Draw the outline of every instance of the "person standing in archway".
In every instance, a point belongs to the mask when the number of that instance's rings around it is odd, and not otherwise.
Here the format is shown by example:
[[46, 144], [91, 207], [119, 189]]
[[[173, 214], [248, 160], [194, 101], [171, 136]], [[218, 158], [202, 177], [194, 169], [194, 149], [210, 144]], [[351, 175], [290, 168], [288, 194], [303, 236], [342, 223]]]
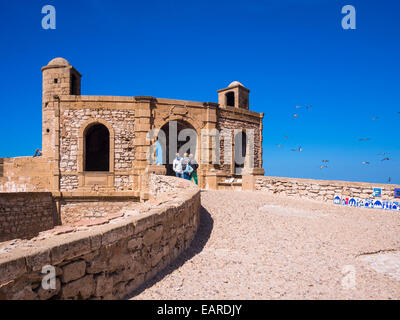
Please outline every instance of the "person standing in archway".
[[183, 178], [182, 158], [180, 157], [179, 153], [176, 153], [176, 157], [173, 161], [173, 171], [175, 172], [176, 176], [176, 177]]
[[185, 179], [190, 181], [191, 179], [191, 175], [193, 171], [193, 169], [189, 163], [188, 163], [185, 168], [185, 171], [183, 172], [184, 178]]
[[190, 180], [190, 176], [193, 171], [193, 169], [190, 165], [190, 160], [188, 156], [188, 153], [184, 153], [184, 155], [182, 161], [183, 178], [189, 180]]
[[193, 169], [193, 171], [191, 175], [191, 179], [197, 186], [198, 182], [197, 170], [199, 166], [197, 161], [195, 159], [192, 153], [191, 155], [190, 153], [189, 158], [189, 163], [190, 165]]

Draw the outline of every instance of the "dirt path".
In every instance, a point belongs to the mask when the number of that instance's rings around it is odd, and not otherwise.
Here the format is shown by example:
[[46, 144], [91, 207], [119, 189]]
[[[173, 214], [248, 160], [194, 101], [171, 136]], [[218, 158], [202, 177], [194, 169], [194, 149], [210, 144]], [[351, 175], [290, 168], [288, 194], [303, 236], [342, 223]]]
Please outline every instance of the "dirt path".
[[274, 196], [263, 193], [249, 192], [207, 191], [201, 193], [203, 206], [200, 229], [190, 248], [170, 266], [135, 292], [133, 299], [395, 299], [400, 299], [400, 213], [379, 210], [351, 208], [305, 200]]

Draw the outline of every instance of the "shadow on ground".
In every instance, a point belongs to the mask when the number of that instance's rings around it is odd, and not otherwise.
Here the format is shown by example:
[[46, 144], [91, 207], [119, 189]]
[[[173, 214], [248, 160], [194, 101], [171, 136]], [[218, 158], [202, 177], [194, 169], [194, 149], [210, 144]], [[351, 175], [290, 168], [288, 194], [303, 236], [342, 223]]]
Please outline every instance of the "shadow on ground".
[[133, 292], [126, 296], [127, 299], [132, 298], [139, 294], [148, 288], [152, 287], [156, 283], [160, 281], [165, 277], [180, 267], [196, 255], [201, 252], [209, 239], [212, 231], [214, 222], [209, 212], [201, 205], [200, 218], [200, 224], [197, 232], [190, 246], [181, 254], [169, 265], [159, 272], [156, 276], [149, 280], [144, 283]]

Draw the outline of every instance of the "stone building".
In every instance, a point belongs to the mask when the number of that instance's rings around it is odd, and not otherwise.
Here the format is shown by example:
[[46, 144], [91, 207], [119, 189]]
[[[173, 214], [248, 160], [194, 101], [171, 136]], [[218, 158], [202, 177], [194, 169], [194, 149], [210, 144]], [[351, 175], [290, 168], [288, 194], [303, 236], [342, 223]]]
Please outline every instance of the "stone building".
[[[89, 96], [81, 95], [81, 74], [64, 58], [55, 58], [42, 68], [43, 80], [43, 94], [42, 157], [3, 158], [0, 163], [0, 191], [49, 191], [61, 197], [93, 197], [106, 196], [147, 198], [146, 181], [150, 172], [167, 173], [168, 166], [149, 164], [148, 155], [150, 147], [156, 141], [149, 139], [148, 132], [153, 129], [165, 129], [172, 120], [178, 122], [178, 130], [192, 127], [200, 137], [197, 141], [195, 155], [200, 165], [198, 172], [200, 188], [208, 188], [241, 187], [245, 176], [263, 175], [262, 162], [262, 123], [263, 115], [249, 110], [249, 90], [237, 81], [233, 82], [226, 88], [218, 90], [218, 103], [188, 101], [156, 98], [148, 96], [121, 97], [113, 96]], [[246, 151], [250, 144], [246, 142], [248, 138], [243, 132], [247, 129], [254, 133], [254, 158], [239, 165], [235, 164], [235, 151], [238, 144], [242, 144], [242, 152], [247, 159]], [[216, 129], [224, 133], [219, 142], [211, 136], [201, 135], [202, 131], [212, 132]], [[226, 148], [232, 148], [233, 161], [226, 160]], [[212, 159], [219, 150], [219, 163], [213, 163]], [[217, 142], [220, 148], [215, 148]]]

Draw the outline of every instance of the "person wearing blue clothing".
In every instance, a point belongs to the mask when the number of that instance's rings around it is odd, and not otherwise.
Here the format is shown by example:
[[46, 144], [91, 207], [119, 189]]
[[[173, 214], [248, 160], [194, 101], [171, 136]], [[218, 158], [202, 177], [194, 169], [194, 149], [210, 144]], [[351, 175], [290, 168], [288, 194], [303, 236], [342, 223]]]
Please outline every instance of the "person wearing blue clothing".
[[183, 175], [184, 179], [190, 180], [191, 178], [191, 174], [193, 171], [193, 169], [190, 164], [187, 164], [184, 173], [183, 171]]
[[199, 166], [196, 160], [195, 159], [193, 154], [190, 154], [189, 157], [190, 160], [189, 163], [193, 169], [193, 172], [191, 174], [191, 178], [196, 185], [198, 184], [197, 170]]
[[42, 151], [40, 149], [36, 149], [35, 153], [33, 157], [42, 156]]
[[183, 178], [189, 180], [190, 180], [191, 174], [193, 171], [193, 167], [190, 166], [190, 160], [187, 153], [184, 153], [183, 159], [182, 160], [182, 164]]

